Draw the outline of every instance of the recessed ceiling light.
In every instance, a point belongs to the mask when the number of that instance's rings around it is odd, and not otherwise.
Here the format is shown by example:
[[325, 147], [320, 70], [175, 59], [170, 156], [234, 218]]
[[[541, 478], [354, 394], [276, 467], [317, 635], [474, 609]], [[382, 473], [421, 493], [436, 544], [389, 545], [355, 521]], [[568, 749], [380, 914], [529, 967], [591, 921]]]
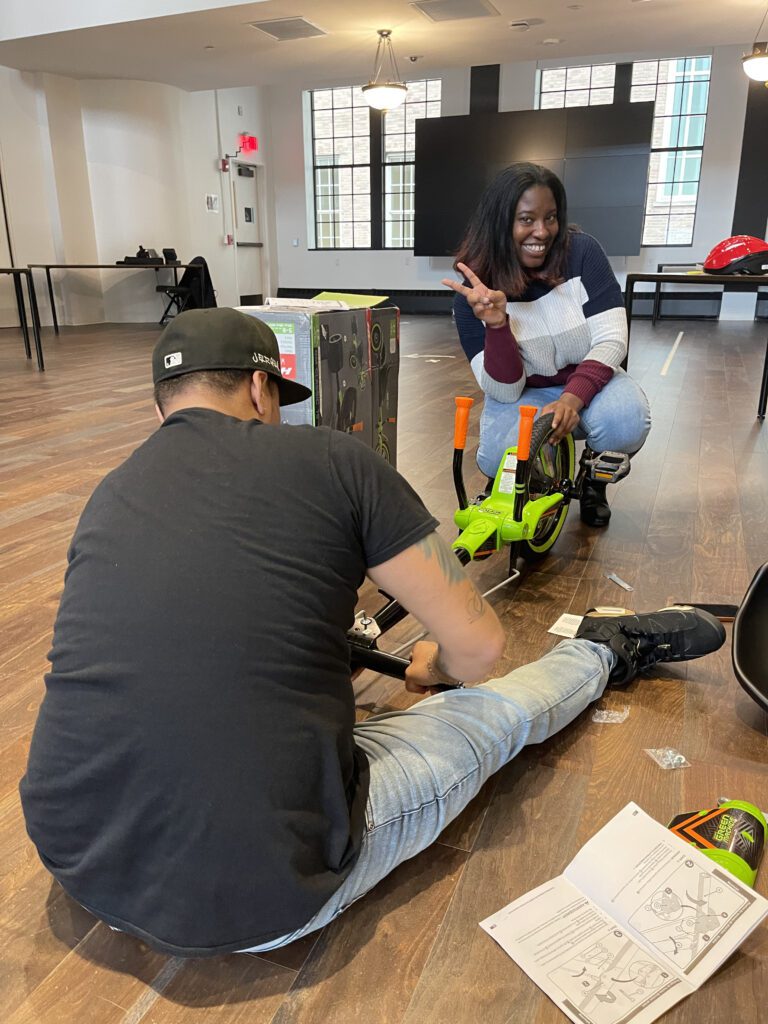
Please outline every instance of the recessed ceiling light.
[[584, 4], [580, 4], [576, 3], [578, 4], [571, 4], [567, 5], [569, 10], [579, 10], [583, 9]]
[[204, 48], [205, 51], [210, 51], [215, 49], [216, 48], [212, 45], [208, 45], [204, 46]]
[[529, 30], [530, 26], [529, 22], [524, 20], [520, 20], [509, 23], [509, 27], [512, 31], [521, 32], [525, 32]]
[[551, 38], [546, 38], [542, 40], [542, 45], [555, 45], [559, 44], [563, 41], [561, 38], [549, 37]]

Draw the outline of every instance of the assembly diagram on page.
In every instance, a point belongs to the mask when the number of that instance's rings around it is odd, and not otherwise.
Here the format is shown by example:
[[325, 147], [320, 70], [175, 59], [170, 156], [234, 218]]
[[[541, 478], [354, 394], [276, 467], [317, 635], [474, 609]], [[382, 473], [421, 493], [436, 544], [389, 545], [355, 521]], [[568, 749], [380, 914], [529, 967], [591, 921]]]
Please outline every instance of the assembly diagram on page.
[[731, 920], [744, 908], [745, 900], [735, 888], [720, 881], [717, 876], [703, 871], [690, 858], [681, 864], [652, 895], [649, 900], [630, 917], [630, 924], [658, 953], [670, 961], [681, 972], [697, 961], [701, 953], [718, 941], [719, 933], [727, 929]]
[[676, 984], [672, 974], [656, 963], [622, 931], [615, 929], [549, 973], [549, 978], [583, 1019], [606, 1024], [627, 1019], [637, 1007], [646, 1005], [658, 991]]
[[608, 1024], [626, 1019], [634, 1008], [652, 1001], [655, 993], [676, 983], [672, 975], [651, 958], [619, 929], [608, 932], [577, 955], [548, 973], [548, 977], [583, 1019]]

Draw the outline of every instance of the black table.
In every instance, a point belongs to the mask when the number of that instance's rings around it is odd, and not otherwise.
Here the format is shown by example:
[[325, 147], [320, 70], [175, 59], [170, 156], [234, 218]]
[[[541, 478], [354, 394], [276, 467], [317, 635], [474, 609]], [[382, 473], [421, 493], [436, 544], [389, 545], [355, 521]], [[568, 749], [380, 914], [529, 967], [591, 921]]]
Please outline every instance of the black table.
[[22, 284], [22, 278], [26, 278], [30, 307], [33, 336], [38, 368], [39, 372], [45, 370], [41, 339], [40, 325], [36, 302], [34, 298], [34, 288], [31, 271], [27, 268], [9, 267], [0, 267], [0, 274], [12, 276], [14, 285], [17, 308], [27, 358], [31, 360], [31, 352], [29, 336], [29, 327]]
[[[659, 285], [666, 283], [709, 286], [714, 285], [727, 285], [730, 291], [756, 291], [761, 287], [768, 285], [768, 275], [724, 275], [703, 273], [699, 274], [644, 273], [633, 273], [626, 276], [625, 299], [628, 327], [628, 336], [631, 329], [633, 301], [635, 296], [634, 289], [637, 283], [654, 283], [660, 293]], [[757, 415], [759, 419], [764, 420], [768, 403], [768, 339], [767, 342], [759, 397]]]
[[[174, 284], [178, 284], [178, 269], [193, 268], [199, 270], [201, 281], [201, 296], [204, 288], [204, 264], [200, 263], [191, 264], [176, 262], [171, 263], [122, 263], [100, 264], [28, 264], [29, 270], [40, 269], [45, 270], [54, 330], [59, 335], [59, 326], [56, 311], [51, 272], [56, 269], [76, 270], [85, 269], [110, 270], [152, 270], [156, 272], [167, 269], [173, 270], [174, 276]], [[31, 300], [33, 307], [33, 312], [40, 323], [33, 277], [32, 279]]]

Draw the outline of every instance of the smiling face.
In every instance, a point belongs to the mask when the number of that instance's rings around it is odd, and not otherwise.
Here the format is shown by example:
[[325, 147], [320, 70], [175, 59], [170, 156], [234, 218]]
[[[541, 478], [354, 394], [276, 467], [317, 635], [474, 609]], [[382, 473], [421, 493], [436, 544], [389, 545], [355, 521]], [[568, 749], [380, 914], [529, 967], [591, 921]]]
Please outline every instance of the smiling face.
[[554, 196], [550, 188], [540, 185], [535, 185], [525, 191], [520, 198], [515, 213], [513, 228], [513, 239], [518, 259], [521, 265], [528, 270], [540, 269], [544, 264], [559, 231], [557, 208]]

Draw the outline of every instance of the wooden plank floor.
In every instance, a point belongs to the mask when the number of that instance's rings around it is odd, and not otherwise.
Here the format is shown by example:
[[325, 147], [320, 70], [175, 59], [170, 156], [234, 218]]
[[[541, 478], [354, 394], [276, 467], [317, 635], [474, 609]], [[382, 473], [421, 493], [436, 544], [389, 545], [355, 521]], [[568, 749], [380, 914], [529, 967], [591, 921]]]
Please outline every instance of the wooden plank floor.
[[[24, 831], [17, 793], [39, 700], [68, 541], [79, 513], [96, 482], [155, 428], [148, 363], [157, 328], [116, 326], [69, 329], [45, 337], [47, 373], [36, 374], [15, 331], [0, 331], [0, 989], [0, 1019], [8, 1024], [235, 1024], [401, 1024], [552, 1024], [566, 1019], [478, 927], [478, 921], [561, 870], [580, 845], [630, 799], [663, 822], [677, 812], [705, 807], [724, 794], [768, 805], [767, 717], [743, 694], [733, 678], [728, 647], [703, 661], [665, 670], [605, 697], [604, 706], [630, 706], [630, 716], [622, 725], [595, 725], [588, 713], [547, 744], [531, 749], [498, 774], [434, 847], [403, 866], [325, 931], [265, 957], [235, 956], [200, 962], [170, 959], [99, 923], [70, 900], [42, 869]], [[655, 425], [645, 450], [612, 494], [613, 519], [607, 532], [589, 531], [572, 515], [552, 557], [524, 579], [514, 595], [501, 590], [492, 599], [509, 632], [502, 670], [535, 659], [557, 642], [546, 630], [562, 612], [624, 602], [628, 595], [604, 577], [611, 570], [635, 585], [634, 606], [644, 610], [684, 599], [738, 602], [757, 566], [768, 558], [768, 429], [754, 419], [766, 325], [638, 322], [634, 327], [629, 366], [651, 397]], [[453, 497], [450, 473], [453, 393], [476, 393], [448, 318], [406, 317], [403, 321], [399, 466], [451, 534]], [[764, 925], [702, 990], [667, 1015], [669, 1024], [733, 1019], [748, 1024], [766, 1020], [768, 929]], [[355, 685], [360, 716], [413, 703], [397, 682], [364, 674]], [[678, 746], [692, 763], [686, 770], [663, 772], [643, 753], [644, 747]], [[503, 559], [471, 567], [483, 590], [504, 578]], [[660, 370], [681, 327], [686, 333], [666, 376]], [[483, 478], [469, 466], [468, 490], [475, 494]], [[416, 627], [406, 622], [392, 638], [410, 636]], [[768, 865], [764, 865], [758, 887], [768, 893]]]

